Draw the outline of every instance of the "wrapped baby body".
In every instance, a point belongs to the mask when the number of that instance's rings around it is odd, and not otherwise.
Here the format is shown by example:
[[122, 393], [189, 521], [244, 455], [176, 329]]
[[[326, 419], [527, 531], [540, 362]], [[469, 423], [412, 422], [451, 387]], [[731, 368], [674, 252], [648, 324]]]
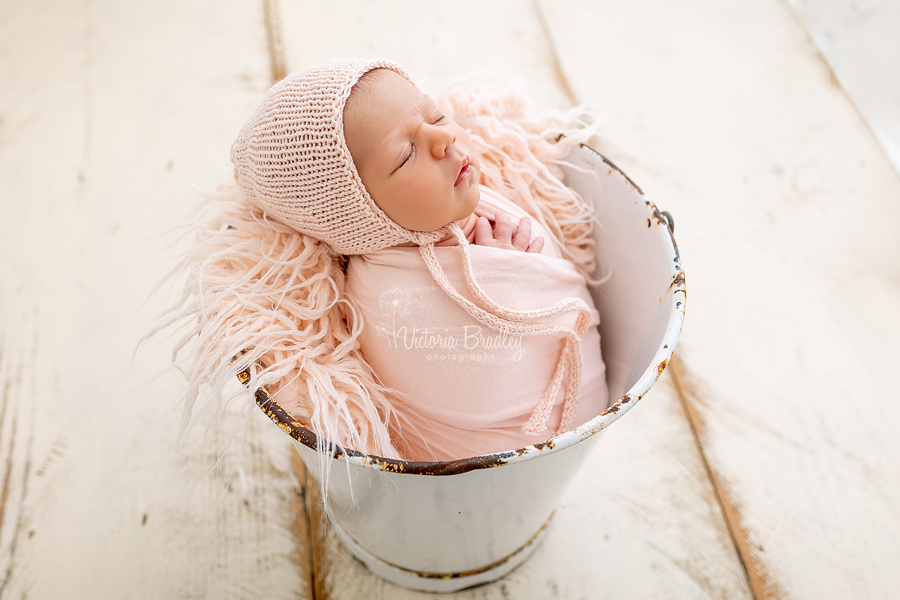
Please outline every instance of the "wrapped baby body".
[[[563, 417], [565, 379], [543, 430], [533, 435], [524, 431], [550, 382], [565, 345], [564, 335], [520, 336], [497, 332], [477, 321], [438, 287], [415, 247], [394, 247], [350, 258], [345, 291], [363, 316], [364, 326], [360, 341], [362, 354], [384, 385], [397, 391], [394, 408], [402, 429], [397, 441], [402, 455], [411, 460], [449, 460], [515, 449], [545, 440], [555, 435]], [[598, 330], [599, 317], [582, 276], [538, 223], [534, 223], [534, 234], [548, 240], [540, 254], [473, 245], [468, 248], [477, 282], [491, 299], [511, 309], [530, 310], [545, 308], [564, 298], [581, 298], [591, 310], [590, 325], [581, 340], [581, 389], [568, 430], [601, 413], [609, 404]], [[476, 301], [466, 290], [459, 246], [435, 247], [437, 259], [451, 284], [470, 300]], [[526, 213], [510, 202], [482, 186], [481, 206], [507, 213], [517, 222]], [[570, 312], [551, 318], [552, 322], [573, 327], [578, 313]]]
[[[173, 273], [187, 273], [185, 290], [158, 330], [186, 319], [192, 328], [175, 349], [185, 348], [188, 382], [184, 392], [185, 430], [191, 425], [193, 405], [221, 416], [220, 390], [240, 372], [250, 391], [265, 388], [274, 401], [317, 436], [323, 453], [340, 447], [392, 459], [447, 460], [511, 450], [537, 443], [591, 419], [607, 408], [608, 398], [595, 309], [583, 275], [595, 271], [590, 209], [585, 201], [563, 185], [561, 167], [572, 148], [590, 138], [590, 114], [534, 115], [522, 95], [514, 91], [447, 92], [442, 108], [413, 84], [404, 70], [388, 60], [334, 60], [298, 71], [272, 87], [231, 146], [235, 178], [214, 195], [223, 202], [218, 213], [198, 224], [196, 241]], [[508, 213], [515, 224], [528, 212], [536, 236], [523, 248], [496, 233], [505, 227], [477, 222], [477, 245], [464, 237], [478, 211]]]

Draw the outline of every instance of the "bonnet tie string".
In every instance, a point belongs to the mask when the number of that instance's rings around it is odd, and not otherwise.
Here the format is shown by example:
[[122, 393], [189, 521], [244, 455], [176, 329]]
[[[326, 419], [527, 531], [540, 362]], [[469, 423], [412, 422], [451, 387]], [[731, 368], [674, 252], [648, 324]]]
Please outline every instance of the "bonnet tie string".
[[[451, 223], [449, 227], [462, 250], [464, 271], [468, 289], [483, 306], [478, 306], [455, 290], [438, 262], [434, 249], [434, 241], [427, 241], [419, 246], [421, 255], [435, 282], [471, 316], [484, 325], [507, 335], [536, 336], [561, 334], [567, 339], [549, 384], [523, 430], [530, 435], [538, 435], [545, 430], [564, 376], [568, 375], [564, 398], [563, 412], [557, 434], [566, 431], [574, 417], [579, 398], [582, 369], [580, 342], [589, 325], [591, 314], [588, 305], [579, 298], [566, 298], [547, 308], [527, 311], [511, 309], [498, 304], [487, 295], [475, 280], [468, 249], [468, 243], [458, 223]], [[579, 311], [574, 327], [539, 321], [572, 311]]]

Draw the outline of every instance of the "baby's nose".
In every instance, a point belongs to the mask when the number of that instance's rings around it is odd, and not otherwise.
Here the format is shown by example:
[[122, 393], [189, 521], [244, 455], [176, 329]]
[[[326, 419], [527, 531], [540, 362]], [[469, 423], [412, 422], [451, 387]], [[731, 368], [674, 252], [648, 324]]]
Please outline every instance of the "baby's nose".
[[435, 126], [430, 125], [431, 143], [432, 154], [439, 159], [445, 156], [449, 148], [456, 140], [455, 134], [445, 126]]

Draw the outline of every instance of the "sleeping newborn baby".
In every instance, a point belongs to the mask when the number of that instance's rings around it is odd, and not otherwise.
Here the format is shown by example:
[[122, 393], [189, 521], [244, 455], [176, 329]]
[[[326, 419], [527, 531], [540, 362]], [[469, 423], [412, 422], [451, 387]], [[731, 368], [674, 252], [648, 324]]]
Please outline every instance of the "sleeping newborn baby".
[[400, 66], [386, 60], [339, 60], [316, 65], [292, 74], [271, 88], [231, 146], [235, 181], [219, 189], [220, 211], [197, 225], [197, 241], [176, 270], [186, 272], [187, 287], [165, 325], [185, 318], [195, 328], [180, 344], [196, 341], [178, 362], [186, 365], [185, 424], [199, 398], [201, 412], [220, 402], [217, 391], [242, 372], [251, 391], [264, 387], [281, 407], [316, 434], [320, 451], [341, 447], [389, 458], [447, 460], [510, 450], [541, 442], [592, 419], [607, 407], [607, 390], [595, 310], [585, 279], [595, 270], [590, 210], [579, 196], [561, 184], [559, 164], [574, 146], [587, 138], [577, 126], [557, 141], [563, 118], [530, 115], [520, 94], [445, 96], [444, 109], [417, 88]]
[[[538, 442], [585, 422], [607, 407], [606, 377], [597, 328], [599, 318], [588, 293], [584, 276], [564, 257], [552, 235], [531, 221], [522, 209], [479, 183], [480, 158], [469, 134], [405, 78], [391, 70], [381, 69], [368, 72], [355, 86], [344, 111], [345, 138], [358, 173], [376, 204], [396, 223], [413, 230], [434, 231], [456, 220], [470, 244], [467, 251], [475, 278], [486, 296], [500, 305], [520, 311], [536, 311], [552, 305], [561, 298], [577, 298], [591, 311], [580, 340], [581, 384], [578, 394], [565, 400], [563, 391], [573, 375], [569, 370], [549, 403], [542, 399], [567, 348], [563, 333], [535, 335], [497, 331], [479, 322], [439, 287], [416, 249], [407, 244], [350, 257], [346, 291], [364, 316], [360, 350], [383, 383], [399, 393], [395, 407], [402, 420], [402, 454], [417, 460], [444, 460], [514, 449]], [[436, 244], [435, 255], [451, 286], [475, 304], [478, 298], [467, 289], [461, 253], [456, 238], [450, 234]], [[574, 329], [578, 314], [574, 311], [555, 316], [547, 321]]]

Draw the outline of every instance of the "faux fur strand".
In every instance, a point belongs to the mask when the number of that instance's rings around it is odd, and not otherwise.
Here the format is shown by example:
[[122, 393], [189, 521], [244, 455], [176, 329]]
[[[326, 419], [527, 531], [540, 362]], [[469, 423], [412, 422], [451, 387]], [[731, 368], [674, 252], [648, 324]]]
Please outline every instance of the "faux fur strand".
[[595, 135], [599, 121], [584, 105], [565, 111], [546, 111], [541, 114], [531, 100], [525, 85], [508, 88], [482, 88], [467, 92], [451, 88], [438, 96], [437, 101], [448, 114], [470, 133], [482, 160], [481, 183], [511, 200], [541, 222], [556, 238], [567, 256], [590, 282], [595, 273], [596, 263], [592, 233], [593, 214], [586, 201], [563, 184], [561, 166], [574, 147], [587, 142]]
[[199, 398], [204, 407], [218, 402], [217, 391], [244, 369], [250, 368], [249, 390], [264, 386], [281, 406], [321, 437], [337, 446], [358, 449], [385, 457], [400, 458], [392, 443], [388, 425], [392, 415], [389, 398], [361, 356], [357, 341], [362, 325], [351, 305], [343, 298], [343, 274], [340, 261], [323, 243], [268, 219], [245, 200], [234, 185], [221, 187], [216, 196], [222, 203], [219, 213], [196, 226], [196, 244], [175, 269], [188, 272], [187, 287], [178, 307], [162, 326], [191, 317], [200, 319], [199, 335], [180, 360], [187, 362], [188, 385], [185, 394], [185, 410], [188, 415]]
[[[185, 320], [199, 322], [176, 348], [177, 363], [186, 365], [187, 384], [184, 395], [183, 435], [193, 422], [192, 411], [222, 410], [221, 389], [242, 370], [251, 369], [250, 391], [265, 386], [283, 408], [332, 445], [390, 458], [402, 458], [402, 424], [392, 409], [391, 394], [380, 383], [359, 352], [359, 335], [364, 324], [351, 303], [343, 297], [344, 279], [341, 256], [335, 256], [323, 243], [266, 217], [243, 197], [235, 184], [226, 184], [211, 196], [218, 209], [213, 216], [196, 225], [196, 240], [172, 273], [187, 273], [187, 284], [173, 309], [154, 331]], [[569, 258], [588, 277], [595, 269], [590, 210], [582, 199], [560, 182], [560, 163], [573, 147], [593, 135], [590, 116], [584, 109], [539, 116], [520, 90], [484, 90], [468, 93], [450, 91], [438, 97], [440, 105], [471, 133], [482, 158], [482, 182], [518, 204], [556, 236]]]

